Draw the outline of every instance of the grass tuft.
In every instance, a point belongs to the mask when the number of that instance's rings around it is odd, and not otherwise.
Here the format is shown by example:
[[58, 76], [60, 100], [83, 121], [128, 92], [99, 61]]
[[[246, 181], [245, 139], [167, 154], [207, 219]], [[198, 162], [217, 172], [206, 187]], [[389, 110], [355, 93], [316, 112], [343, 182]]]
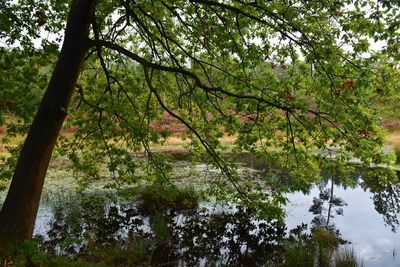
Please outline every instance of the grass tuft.
[[344, 247], [344, 248], [337, 250], [334, 256], [335, 267], [363, 267], [364, 263], [360, 260], [358, 258], [353, 248], [351, 248], [347, 246]]

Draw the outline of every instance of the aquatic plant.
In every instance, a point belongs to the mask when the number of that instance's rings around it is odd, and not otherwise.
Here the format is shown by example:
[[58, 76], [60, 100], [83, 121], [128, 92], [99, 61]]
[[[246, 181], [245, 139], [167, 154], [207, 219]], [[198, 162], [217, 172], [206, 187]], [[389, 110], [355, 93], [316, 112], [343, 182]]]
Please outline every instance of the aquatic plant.
[[364, 265], [362, 261], [358, 259], [353, 248], [346, 246], [343, 247], [339, 246], [340, 240], [336, 234], [325, 228], [321, 228], [315, 229], [311, 235], [302, 233], [307, 227], [298, 227], [296, 230], [297, 236], [295, 236], [293, 231], [291, 231], [291, 236], [283, 244], [283, 265], [279, 265], [277, 266], [294, 267], [355, 267], [363, 267]]
[[158, 213], [151, 214], [150, 217], [150, 225], [154, 233], [155, 237], [158, 241], [165, 241], [171, 239], [172, 234], [169, 225], [170, 218], [167, 217], [167, 215], [161, 212], [156, 212]]
[[146, 214], [150, 214], [159, 211], [168, 209], [177, 210], [193, 209], [197, 207], [200, 197], [199, 193], [195, 191], [193, 187], [188, 187], [180, 188], [155, 184], [153, 185], [147, 185], [141, 188], [138, 193], [139, 206], [141, 211]]
[[284, 242], [284, 266], [289, 267], [315, 267], [315, 261], [317, 252], [315, 248], [315, 244], [311, 242], [308, 242], [304, 240], [298, 240], [294, 242]]
[[334, 255], [334, 259], [335, 267], [363, 267], [364, 263], [360, 260], [358, 258], [353, 248], [351, 247], [345, 246], [342, 248], [337, 250]]
[[319, 228], [315, 230], [314, 231], [312, 237], [316, 244], [317, 254], [317, 261], [319, 266], [322, 267], [329, 267], [332, 260], [332, 257], [335, 250], [337, 248], [339, 244], [339, 240], [336, 234], [329, 230], [325, 228]]

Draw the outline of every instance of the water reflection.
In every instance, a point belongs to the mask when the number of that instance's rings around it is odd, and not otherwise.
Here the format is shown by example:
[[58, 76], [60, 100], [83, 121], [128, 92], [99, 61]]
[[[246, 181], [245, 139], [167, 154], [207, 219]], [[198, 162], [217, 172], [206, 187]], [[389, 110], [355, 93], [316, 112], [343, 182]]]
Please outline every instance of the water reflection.
[[310, 205], [309, 212], [316, 216], [311, 220], [311, 230], [315, 229], [324, 228], [328, 229], [333, 232], [339, 234], [339, 230], [335, 226], [332, 219], [334, 219], [338, 214], [343, 216], [344, 212], [342, 207], [348, 205], [343, 199], [339, 197], [334, 194], [334, 190], [335, 186], [334, 179], [330, 180], [330, 187], [328, 188], [320, 184], [318, 187], [320, 192], [319, 191], [318, 197], [313, 197], [313, 201], [311, 207]]
[[358, 169], [350, 175], [350, 179], [340, 180], [336, 177], [327, 175], [324, 180], [312, 187], [306, 194], [295, 192], [287, 195], [290, 203], [286, 208], [288, 216], [286, 221], [288, 229], [302, 223], [307, 223], [313, 228], [323, 226], [337, 232], [352, 245], [363, 260], [366, 266], [399, 266], [400, 262], [396, 256], [396, 251], [400, 246], [400, 235], [396, 232], [399, 228], [399, 219], [400, 211], [399, 206], [400, 189], [397, 176], [393, 171], [380, 169], [366, 170]]
[[[379, 175], [367, 175], [363, 180], [361, 186], [363, 188], [370, 191], [373, 195], [372, 198], [376, 211], [383, 216], [384, 221], [386, 225], [390, 227], [393, 232], [396, 232], [399, 227], [399, 219], [398, 217], [400, 213], [400, 185], [398, 181], [387, 181], [379, 182]], [[399, 177], [399, 171], [395, 174]]]
[[[293, 192], [285, 194], [291, 203], [286, 206], [287, 217], [286, 226], [280, 225], [274, 220], [261, 220], [253, 210], [221, 205], [212, 206], [204, 204], [196, 210], [182, 211], [167, 210], [149, 216], [141, 213], [134, 202], [100, 194], [75, 195], [64, 201], [42, 203], [36, 230], [37, 237], [43, 249], [60, 254], [83, 257], [97, 258], [98, 261], [108, 259], [104, 255], [100, 257], [96, 254], [96, 249], [108, 247], [120, 247], [127, 251], [131, 246], [136, 254], [129, 264], [139, 263], [151, 265], [168, 262], [171, 266], [214, 265], [243, 266], [244, 262], [251, 266], [264, 265], [269, 262], [282, 263], [283, 241], [287, 239], [292, 229], [299, 229], [298, 225], [302, 225], [310, 231], [323, 227], [339, 235], [354, 247], [356, 252], [363, 258], [366, 266], [399, 266], [400, 262], [395, 256], [400, 244], [400, 239], [398, 234], [400, 207], [400, 188], [396, 174], [392, 171], [379, 169], [367, 170], [357, 169], [343, 179], [333, 170], [327, 170], [321, 175], [325, 178], [317, 184], [293, 185], [290, 176], [280, 173], [277, 186]], [[241, 157], [245, 164], [261, 170], [269, 175], [275, 166], [266, 165], [251, 158]], [[279, 173], [279, 169], [274, 169], [273, 174]]]
[[[44, 234], [35, 236], [43, 250], [61, 255], [87, 257], [93, 257], [93, 247], [104, 249], [107, 245], [129, 247], [132, 242], [141, 244], [144, 254], [140, 258], [141, 264], [176, 266], [196, 266], [201, 263], [206, 266], [212, 265], [235, 266], [259, 266], [269, 262], [282, 261], [278, 253], [281, 249], [279, 242], [285, 235], [285, 228], [275, 220], [260, 220], [253, 210], [239, 207], [203, 205], [197, 209], [184, 212], [177, 212], [173, 210], [166, 210], [148, 216], [140, 213], [140, 209], [132, 203], [109, 203], [100, 196], [76, 198], [74, 203], [66, 205], [55, 207], [54, 216], [49, 223], [49, 230]], [[99, 260], [103, 261], [108, 258], [103, 255]]]

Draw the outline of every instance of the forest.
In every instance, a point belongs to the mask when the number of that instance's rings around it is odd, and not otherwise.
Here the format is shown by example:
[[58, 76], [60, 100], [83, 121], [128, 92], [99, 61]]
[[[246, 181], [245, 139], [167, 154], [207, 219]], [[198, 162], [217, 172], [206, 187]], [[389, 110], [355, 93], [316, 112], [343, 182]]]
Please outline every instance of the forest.
[[400, 111], [399, 63], [400, 55], [400, 3], [394, 0], [352, 0], [330, 1], [287, 0], [265, 1], [219, 0], [3, 0], [0, 5], [0, 258], [3, 266], [375, 266], [400, 266], [396, 254], [399, 247], [400, 211]]

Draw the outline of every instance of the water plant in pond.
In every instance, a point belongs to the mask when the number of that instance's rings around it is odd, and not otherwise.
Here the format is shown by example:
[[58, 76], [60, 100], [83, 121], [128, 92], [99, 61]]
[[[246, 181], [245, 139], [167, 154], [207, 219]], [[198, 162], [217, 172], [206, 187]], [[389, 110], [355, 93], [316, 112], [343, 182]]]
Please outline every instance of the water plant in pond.
[[[290, 232], [289, 237], [281, 237], [275, 240], [280, 243], [274, 243], [272, 238], [266, 247], [260, 244], [255, 246], [249, 237], [256, 227], [250, 227], [245, 223], [244, 227], [235, 225], [223, 227], [225, 222], [229, 225], [237, 219], [241, 222], [243, 217], [252, 213], [248, 211], [238, 211], [239, 216], [228, 216], [221, 214], [220, 220], [215, 218], [207, 221], [211, 224], [188, 224], [178, 230], [174, 226], [170, 236], [159, 239], [147, 238], [143, 236], [137, 236], [121, 241], [104, 244], [97, 243], [93, 240], [89, 240], [84, 251], [77, 254], [72, 258], [60, 257], [50, 253], [45, 253], [38, 249], [37, 245], [31, 241], [18, 244], [6, 257], [1, 257], [4, 263], [21, 265], [28, 263], [34, 266], [159, 266], [197, 266], [201, 262], [207, 266], [238, 266], [313, 267], [363, 267], [362, 262], [357, 257], [352, 249], [347, 247], [337, 249], [338, 242], [335, 234], [325, 229], [318, 229], [312, 234], [305, 234], [306, 225], [302, 225]], [[188, 229], [194, 226], [198, 234], [186, 236], [181, 230]], [[185, 242], [192, 246], [191, 242], [199, 243], [193, 247], [185, 247]], [[247, 234], [241, 235], [239, 228], [243, 229]], [[224, 233], [224, 239], [217, 238]], [[230, 233], [237, 238], [229, 238]], [[266, 236], [258, 233], [261, 238]]]
[[331, 231], [325, 228], [317, 228], [319, 229], [314, 229], [312, 236], [312, 237], [315, 242], [317, 253], [317, 261], [320, 267], [329, 267], [332, 260], [333, 255], [339, 244], [339, 239], [336, 234], [335, 234]]
[[340, 238], [337, 234], [326, 228], [314, 228], [312, 234], [307, 234], [302, 231], [306, 231], [306, 225], [303, 224], [291, 231], [291, 234], [287, 240], [283, 242], [284, 249], [283, 250], [283, 265], [278, 266], [293, 267], [361, 267], [363, 266], [363, 262], [357, 258], [353, 248], [346, 246], [343, 247], [339, 246], [340, 242]]
[[359, 259], [358, 258], [353, 248], [348, 246], [346, 246], [342, 248], [337, 250], [334, 255], [334, 259], [335, 267], [364, 267], [364, 262]]
[[172, 231], [171, 226], [173, 223], [171, 220], [171, 216], [169, 216], [164, 212], [156, 212], [158, 213], [154, 213], [149, 216], [149, 223], [152, 230], [154, 234], [155, 239], [160, 245], [160, 243], [164, 246], [169, 246], [169, 242], [172, 238]]
[[0, 256], [0, 260], [3, 266], [74, 266], [78, 267], [81, 266], [91, 266], [86, 261], [78, 258], [73, 260], [69, 258], [65, 257], [55, 256], [54, 254], [43, 252], [45, 251], [40, 250], [37, 243], [31, 240], [25, 240], [23, 241], [19, 241], [11, 242], [7, 248], [3, 247], [4, 244], [0, 244], [1, 248]]
[[284, 243], [284, 266], [289, 267], [315, 267], [315, 260], [317, 251], [313, 243], [302, 240], [297, 240], [295, 241], [289, 241]]
[[193, 187], [188, 187], [180, 188], [173, 186], [168, 185], [168, 186], [157, 184], [147, 185], [139, 189], [137, 195], [138, 193], [139, 206], [142, 212], [148, 214], [163, 210], [169, 209], [176, 210], [193, 209], [197, 207], [200, 199], [200, 195], [199, 192], [195, 191]]

